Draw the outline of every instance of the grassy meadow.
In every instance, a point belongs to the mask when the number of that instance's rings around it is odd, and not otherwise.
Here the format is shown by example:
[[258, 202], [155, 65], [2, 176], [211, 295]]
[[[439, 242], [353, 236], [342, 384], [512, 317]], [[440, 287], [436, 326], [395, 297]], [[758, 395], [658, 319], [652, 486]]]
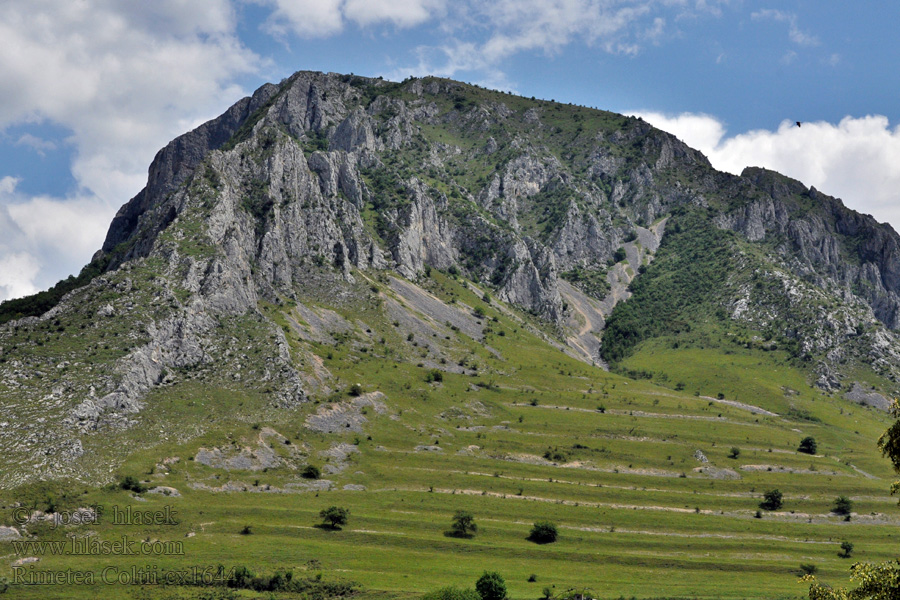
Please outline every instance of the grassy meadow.
[[[895, 559], [900, 512], [889, 492], [893, 474], [875, 441], [893, 420], [887, 415], [814, 390], [785, 353], [743, 349], [676, 348], [662, 340], [644, 341], [621, 367], [654, 373], [651, 380], [633, 380], [578, 361], [556, 348], [553, 333], [454, 276], [435, 271], [420, 284], [428, 297], [415, 297], [392, 276], [360, 278], [368, 300], [346, 305], [307, 302], [261, 307], [285, 332], [296, 362], [321, 373], [324, 383], [301, 408], [275, 409], [265, 399], [188, 381], [154, 391], [141, 426], [95, 435], [86, 445], [85, 462], [133, 447], [103, 487], [74, 481], [38, 484], [0, 492], [2, 525], [16, 525], [17, 508], [66, 511], [95, 505], [105, 508], [98, 523], [52, 527], [46, 522], [32, 522], [21, 542], [78, 539], [147, 541], [156, 554], [54, 555], [0, 541], [0, 575], [13, 583], [6, 592], [16, 598], [315, 598], [315, 594], [179, 585], [105, 584], [99, 578], [143, 566], [155, 572], [242, 566], [261, 576], [283, 570], [318, 583], [352, 582], [359, 598], [413, 598], [449, 584], [469, 588], [486, 569], [503, 574], [513, 600], [557, 596], [574, 587], [599, 598], [789, 598], [806, 596], [800, 564], [813, 565], [822, 581], [846, 586], [852, 562]], [[41, 560], [19, 564], [27, 578], [39, 572], [93, 573], [95, 584], [19, 585], [11, 564], [31, 557]], [[177, 524], [111, 523], [113, 508], [155, 515], [175, 511]], [[447, 536], [453, 514], [461, 509], [473, 513], [479, 531], [469, 539]], [[556, 543], [537, 544], [526, 539], [535, 521], [554, 521], [560, 533]], [[323, 527], [319, 512], [331, 505], [349, 509], [349, 521], [339, 529]], [[781, 490], [784, 506], [774, 511], [758, 510], [764, 491]], [[166, 494], [125, 490], [116, 484], [128, 475]], [[838, 495], [853, 500], [851, 519], [830, 512]], [[809, 435], [819, 443], [815, 456], [798, 452], [798, 443]], [[301, 476], [307, 464], [320, 468], [319, 480]], [[842, 541], [854, 543], [851, 558], [839, 557]]]

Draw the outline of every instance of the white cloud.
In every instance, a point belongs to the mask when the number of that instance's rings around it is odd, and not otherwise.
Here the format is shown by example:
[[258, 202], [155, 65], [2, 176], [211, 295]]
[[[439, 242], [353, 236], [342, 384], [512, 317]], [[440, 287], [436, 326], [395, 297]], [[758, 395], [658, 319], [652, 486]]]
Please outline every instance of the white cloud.
[[[148, 166], [157, 150], [177, 135], [218, 114], [245, 92], [233, 83], [239, 75], [257, 72], [265, 63], [237, 39], [235, 15], [230, 0], [158, 0], [135, 3], [112, 0], [6, 0], [0, 4], [0, 79], [0, 131], [11, 126], [45, 121], [70, 132], [65, 142], [74, 148], [71, 170], [77, 186], [69, 198], [28, 198], [0, 186], [0, 233], [14, 225], [33, 262], [23, 262], [20, 249], [9, 244], [0, 245], [0, 262], [28, 266], [18, 271], [23, 278], [36, 263], [42, 265], [37, 280], [46, 286], [69, 273], [86, 263], [101, 244], [112, 213], [144, 185]], [[50, 149], [55, 142], [24, 133], [16, 142], [42, 152]], [[0, 299], [28, 288], [3, 284]], [[59, 253], [63, 244], [68, 245], [71, 259]]]
[[16, 191], [18, 179], [4, 176], [0, 181], [0, 300], [29, 294], [48, 287], [71, 274], [77, 274], [98, 248], [117, 207], [92, 196], [58, 199], [44, 196], [30, 197]]
[[799, 29], [797, 22], [797, 16], [794, 14], [775, 9], [765, 9], [751, 13], [752, 20], [772, 20], [779, 22], [787, 23], [789, 27], [788, 35], [790, 40], [795, 44], [801, 46], [816, 46], [820, 44], [819, 39], [815, 36]]
[[843, 199], [846, 205], [858, 211], [871, 214], [880, 221], [890, 223], [900, 231], [900, 126], [892, 127], [885, 116], [846, 117], [837, 124], [822, 122], [803, 123], [801, 127], [785, 120], [775, 131], [757, 130], [727, 137], [724, 125], [713, 117], [706, 115], [684, 114], [673, 117], [651, 112], [635, 112], [634, 116], [640, 116], [653, 125], [671, 133], [705, 154], [716, 169], [738, 174], [747, 166], [765, 167], [785, 174], [830, 195]]
[[482, 78], [491, 81], [506, 81], [499, 67], [507, 59], [519, 53], [539, 52], [549, 55], [559, 54], [568, 45], [579, 42], [612, 54], [637, 55], [645, 43], [657, 44], [667, 33], [667, 15], [675, 20], [698, 15], [720, 15], [720, 5], [727, 4], [727, 0], [703, 0], [693, 3], [682, 0], [495, 0], [491, 2], [460, 1], [447, 5], [448, 18], [441, 25], [448, 36], [441, 43], [418, 48], [418, 65], [399, 68], [390, 76], [401, 80], [404, 76], [433, 74], [452, 77], [460, 73], [481, 72]]
[[412, 27], [423, 23], [433, 18], [441, 16], [445, 10], [445, 0], [346, 0], [344, 11], [346, 16], [360, 25], [365, 26], [384, 22], [388, 22], [398, 27]]
[[39, 289], [34, 284], [34, 280], [39, 270], [39, 263], [34, 257], [24, 252], [5, 254], [0, 257], [0, 298], [7, 299], [20, 297], [36, 293]]
[[5, 176], [0, 179], [0, 197], [5, 194], [12, 194], [18, 184], [20, 183], [20, 179], [15, 177], [9, 176]]
[[[102, 240], [110, 222], [116, 211], [116, 207], [106, 204], [94, 197], [86, 197], [62, 200], [45, 197], [33, 197], [23, 202], [7, 205], [7, 213], [22, 233], [29, 247], [36, 249], [42, 255], [55, 255], [61, 257], [68, 254], [80, 257], [89, 256], [98, 249], [97, 240]], [[79, 271], [86, 261], [77, 259], [75, 269]]]
[[16, 146], [26, 146], [31, 148], [41, 156], [45, 156], [45, 152], [54, 150], [58, 147], [56, 143], [48, 140], [43, 139], [28, 133], [24, 133], [17, 141]]
[[327, 37], [341, 32], [349, 20], [363, 27], [385, 23], [401, 28], [414, 27], [443, 14], [446, 0], [249, 0], [256, 3], [272, 7], [273, 11], [263, 27], [266, 31], [280, 37], [290, 33], [305, 38]]

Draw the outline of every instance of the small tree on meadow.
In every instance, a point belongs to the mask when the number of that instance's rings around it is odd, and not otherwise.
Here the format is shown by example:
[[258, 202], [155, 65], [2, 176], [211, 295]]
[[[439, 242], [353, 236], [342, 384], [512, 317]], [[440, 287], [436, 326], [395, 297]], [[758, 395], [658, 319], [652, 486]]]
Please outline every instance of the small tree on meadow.
[[774, 511], [780, 509], [783, 505], [783, 496], [779, 489], [775, 489], [764, 492], [763, 501], [759, 503], [759, 508], [769, 511]]
[[838, 515], [848, 515], [852, 513], [853, 504], [851, 500], [845, 496], [840, 496], [835, 499], [834, 504], [832, 508], [832, 512]]
[[539, 544], [552, 543], [558, 540], [558, 531], [556, 526], [554, 523], [547, 521], [540, 521], [534, 523], [528, 538], [529, 540]]
[[482, 600], [505, 600], [507, 596], [507, 589], [504, 578], [498, 572], [485, 572], [476, 582], [476, 589]]
[[814, 438], [810, 436], [806, 436], [800, 443], [797, 450], [799, 452], [814, 455], [817, 453], [817, 444]]
[[348, 522], [349, 512], [350, 511], [342, 507], [332, 506], [319, 512], [321, 518], [333, 529], [339, 529], [341, 525], [344, 525]]
[[450, 534], [454, 537], [471, 538], [477, 531], [477, 525], [474, 521], [474, 516], [467, 511], [458, 511], [454, 514], [450, 530]]

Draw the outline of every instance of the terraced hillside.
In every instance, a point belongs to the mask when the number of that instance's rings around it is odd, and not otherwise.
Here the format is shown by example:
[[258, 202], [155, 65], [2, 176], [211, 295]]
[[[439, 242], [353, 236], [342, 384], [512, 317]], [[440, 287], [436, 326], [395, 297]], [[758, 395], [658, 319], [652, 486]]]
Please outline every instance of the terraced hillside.
[[[526, 316], [498, 302], [485, 303], [475, 285], [435, 271], [417, 286], [387, 273], [371, 280], [368, 300], [338, 305], [318, 299], [292, 307], [263, 306], [264, 314], [282, 325], [290, 343], [308, 340], [322, 369], [351, 385], [296, 408], [274, 411], [239, 393], [183, 382], [152, 393], [153, 412], [141, 427], [94, 439], [88, 454], [135, 447], [116, 472], [118, 481], [130, 474], [151, 490], [144, 493], [65, 482], [28, 486], [3, 494], [6, 524], [12, 526], [15, 502], [43, 511], [105, 506], [99, 523], [53, 528], [35, 517], [15, 540], [129, 539], [182, 543], [180, 555], [41, 556], [34, 569], [130, 572], [130, 565], [155, 565], [162, 571], [194, 566], [243, 565], [260, 575], [283, 569], [329, 582], [353, 581], [364, 597], [409, 597], [447, 585], [469, 586], [487, 568], [505, 576], [513, 598], [530, 598], [586, 586], [599, 596], [772, 598], [805, 594], [797, 581], [800, 564], [814, 564], [827, 582], [845, 582], [851, 561], [838, 557], [842, 540], [854, 543], [853, 559], [882, 560], [894, 557], [900, 515], [888, 491], [890, 470], [873, 445], [890, 420], [883, 413], [814, 391], [780, 351], [682, 352], [673, 370], [685, 380], [683, 392], [617, 376], [572, 358], [545, 342]], [[47, 597], [47, 589], [72, 597], [208, 597], [209, 588], [97, 585], [15, 587], [16, 597]], [[177, 512], [178, 525], [115, 525], [108, 521], [111, 508]], [[457, 510], [471, 511], [480, 529], [470, 540], [445, 535]], [[560, 528], [557, 543], [539, 545], [526, 540], [533, 522], [550, 519]], [[321, 528], [318, 512], [332, 504], [350, 509], [350, 520], [340, 531]], [[4, 541], [3, 576], [12, 577], [11, 563], [36, 555]], [[784, 508], [757, 513], [764, 491], [783, 491]], [[831, 513], [834, 499], [842, 494], [854, 502], [851, 519]], [[798, 453], [798, 443], [808, 435], [818, 440], [817, 455]], [[320, 480], [302, 477], [307, 464], [320, 468]]]

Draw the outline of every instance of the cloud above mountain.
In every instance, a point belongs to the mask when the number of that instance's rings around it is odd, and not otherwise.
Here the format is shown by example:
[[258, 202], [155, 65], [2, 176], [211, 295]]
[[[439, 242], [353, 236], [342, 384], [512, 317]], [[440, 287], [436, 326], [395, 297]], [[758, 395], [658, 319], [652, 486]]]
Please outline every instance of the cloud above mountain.
[[[244, 94], [235, 79], [244, 74], [258, 72], [264, 62], [235, 36], [235, 13], [230, 1], [157, 0], [145, 3], [124, 3], [107, 0], [84, 2], [55, 2], [44, 0], [11, 0], [0, 4], [0, 35], [5, 49], [0, 54], [0, 131], [14, 125], [50, 122], [69, 132], [66, 142], [75, 148], [70, 168], [78, 188], [64, 197], [30, 196], [17, 190], [19, 180], [8, 175], [0, 189], [0, 281], [0, 299], [30, 293], [80, 269], [99, 246], [109, 222], [118, 207], [143, 186], [150, 161], [158, 149], [179, 134], [226, 107]], [[44, 153], [57, 145], [28, 133], [19, 137], [14, 143]]]

